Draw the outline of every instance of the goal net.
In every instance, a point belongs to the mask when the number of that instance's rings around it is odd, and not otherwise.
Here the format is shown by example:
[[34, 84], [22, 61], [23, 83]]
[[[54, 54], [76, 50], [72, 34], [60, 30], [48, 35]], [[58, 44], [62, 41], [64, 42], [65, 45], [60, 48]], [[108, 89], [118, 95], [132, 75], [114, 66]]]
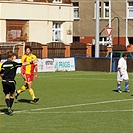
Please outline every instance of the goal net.
[[7, 58], [6, 56], [8, 51], [10, 51], [10, 50], [14, 52], [18, 55], [19, 47], [18, 46], [22, 45], [23, 46], [23, 50], [22, 51], [24, 55], [25, 42], [0, 42], [0, 54], [2, 59]]

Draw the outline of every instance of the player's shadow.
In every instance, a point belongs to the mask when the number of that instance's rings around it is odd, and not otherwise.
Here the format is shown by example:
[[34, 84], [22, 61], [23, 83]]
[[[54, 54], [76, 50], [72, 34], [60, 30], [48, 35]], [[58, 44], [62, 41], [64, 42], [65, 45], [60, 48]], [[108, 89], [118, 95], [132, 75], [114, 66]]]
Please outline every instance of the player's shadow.
[[8, 111], [7, 108], [3, 108], [5, 109], [1, 109], [0, 112], [6, 113]]
[[0, 112], [5, 112], [3, 113], [7, 112], [7, 109], [3, 107], [6, 107], [6, 105], [0, 105], [0, 107], [4, 108], [5, 109], [0, 109]]
[[118, 94], [118, 90], [112, 90], [113, 92], [117, 92]]
[[31, 103], [31, 100], [25, 99], [19, 99], [18, 102], [27, 103]]
[[[1, 109], [0, 108], [0, 112], [6, 112], [7, 109]], [[7, 107], [6, 106], [6, 105], [0, 105], [1, 108]]]
[[[118, 90], [111, 90], [114, 92], [118, 93]], [[128, 93], [128, 92], [124, 90], [123, 92], [122, 90], [122, 94], [124, 91], [124, 93]], [[132, 94], [131, 96], [133, 96]]]

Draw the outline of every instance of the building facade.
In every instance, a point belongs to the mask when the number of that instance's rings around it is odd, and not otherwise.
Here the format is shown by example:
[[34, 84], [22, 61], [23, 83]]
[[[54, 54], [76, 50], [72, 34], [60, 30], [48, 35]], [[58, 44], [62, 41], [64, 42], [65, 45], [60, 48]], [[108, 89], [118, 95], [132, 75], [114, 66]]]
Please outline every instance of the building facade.
[[42, 44], [46, 44], [50, 42], [56, 42], [60, 41], [67, 45], [71, 43], [72, 43], [73, 23], [73, 7], [69, 0], [52, 0], [54, 1], [48, 0], [34, 0], [36, 1], [31, 0], [25, 1], [17, 0], [15, 1], [0, 1], [0, 42], [13, 42], [18, 41], [33, 42], [37, 42]]
[[[109, 39], [105, 29], [106, 29], [106, 27], [113, 28], [112, 29], [111, 36], [113, 46], [114, 45], [123, 45], [128, 46], [131, 44], [133, 44], [133, 0], [100, 0], [99, 7], [99, 36], [100, 44], [104, 45], [108, 45], [108, 39]], [[96, 1], [94, 0], [72, 0], [72, 2], [74, 6], [74, 29], [73, 40], [75, 41], [79, 41], [85, 43], [91, 44], [95, 44], [96, 24]], [[110, 22], [111, 23], [110, 27], [109, 26]]]

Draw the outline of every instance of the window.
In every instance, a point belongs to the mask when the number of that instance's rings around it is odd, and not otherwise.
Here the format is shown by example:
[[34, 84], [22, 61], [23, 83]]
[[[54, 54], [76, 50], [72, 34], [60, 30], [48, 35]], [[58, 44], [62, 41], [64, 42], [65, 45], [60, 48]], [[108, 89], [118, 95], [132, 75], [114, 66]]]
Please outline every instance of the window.
[[133, 19], [133, 1], [131, 2], [127, 2], [127, 17], [131, 19]]
[[80, 42], [80, 37], [78, 36], [74, 36], [73, 38], [73, 42]]
[[74, 20], [79, 19], [79, 2], [73, 2], [74, 10]]
[[53, 0], [53, 3], [62, 3], [62, 0]]
[[109, 18], [109, 2], [104, 2], [104, 18]]
[[28, 21], [19, 21], [11, 20], [13, 21], [9, 20], [11, 21], [6, 21], [6, 41], [27, 41], [28, 37], [28, 29], [29, 25], [28, 27]]
[[61, 42], [61, 24], [63, 23], [59, 22], [53, 22], [53, 30], [52, 41], [55, 42]]
[[128, 37], [129, 44], [133, 44], [133, 37]]
[[[99, 2], [99, 17], [105, 19], [109, 19], [110, 9], [110, 7], [109, 2]], [[96, 18], [96, 4], [95, 2], [94, 14], [94, 18]]]
[[[101, 19], [101, 2], [99, 2], [99, 16]], [[94, 18], [96, 18], [96, 4], [95, 2], [95, 6], [94, 10], [95, 14], [94, 13]]]

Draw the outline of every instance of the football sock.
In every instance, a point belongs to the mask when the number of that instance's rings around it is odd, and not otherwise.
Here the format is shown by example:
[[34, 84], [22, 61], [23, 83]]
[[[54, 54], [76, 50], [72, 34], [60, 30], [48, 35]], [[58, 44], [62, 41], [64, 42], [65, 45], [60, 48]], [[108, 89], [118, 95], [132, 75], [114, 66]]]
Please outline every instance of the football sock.
[[129, 82], [125, 82], [125, 90], [128, 90]]
[[17, 92], [19, 94], [24, 91], [26, 90], [26, 86], [22, 86]]
[[33, 89], [28, 89], [29, 92], [32, 98], [33, 101], [35, 97], [35, 95]]
[[5, 101], [8, 108], [10, 108], [10, 99], [6, 98]]
[[10, 107], [11, 109], [14, 101], [14, 98], [10, 98]]
[[117, 86], [119, 92], [121, 85], [121, 84], [118, 83]]

